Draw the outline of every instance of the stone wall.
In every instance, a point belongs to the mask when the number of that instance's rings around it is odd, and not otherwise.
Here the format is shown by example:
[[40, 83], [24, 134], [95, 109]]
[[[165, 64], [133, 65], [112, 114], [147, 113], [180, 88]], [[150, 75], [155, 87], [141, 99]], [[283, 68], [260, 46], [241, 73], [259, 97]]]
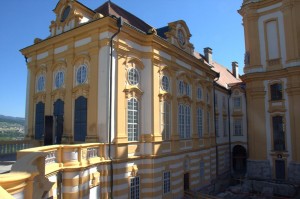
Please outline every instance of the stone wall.
[[247, 160], [247, 177], [250, 179], [258, 179], [267, 180], [272, 178], [271, 166], [268, 160], [267, 161], [263, 160], [262, 161], [252, 160]]
[[289, 164], [288, 171], [288, 180], [293, 183], [298, 184], [300, 184], [300, 164], [298, 163], [292, 162]]

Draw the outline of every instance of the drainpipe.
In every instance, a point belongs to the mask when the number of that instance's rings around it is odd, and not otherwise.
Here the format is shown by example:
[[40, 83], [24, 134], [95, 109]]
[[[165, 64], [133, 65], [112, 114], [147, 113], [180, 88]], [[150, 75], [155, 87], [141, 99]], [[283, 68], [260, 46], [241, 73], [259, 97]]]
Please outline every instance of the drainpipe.
[[231, 122], [230, 117], [231, 119], [230, 110], [230, 101], [231, 95], [232, 93], [230, 89], [228, 92], [229, 95], [228, 100], [228, 106], [227, 104], [228, 112], [228, 129], [229, 133], [228, 131], [229, 141], [229, 161], [230, 175], [232, 178], [232, 159], [231, 144], [231, 129], [230, 120]]
[[112, 96], [112, 70], [113, 52], [113, 38], [118, 34], [119, 34], [123, 25], [123, 21], [121, 17], [120, 16], [117, 20], [117, 24], [118, 30], [110, 39], [110, 65], [108, 77], [109, 77], [109, 87], [108, 93], [109, 91], [108, 102], [108, 129], [109, 143], [108, 154], [110, 161], [110, 198], [113, 199], [113, 161], [111, 155], [111, 140], [112, 134], [111, 136], [112, 130], [111, 122], [112, 120], [111, 116], [112, 114], [112, 100], [111, 102]]
[[216, 126], [216, 106], [215, 108], [216, 101], [216, 97], [215, 88], [217, 84], [215, 83], [219, 80], [220, 76], [220, 73], [217, 73], [216, 78], [218, 79], [214, 80], [213, 88], [214, 96], [214, 121], [215, 137], [215, 141], [216, 157], [216, 179], [218, 175], [218, 149], [217, 141]]

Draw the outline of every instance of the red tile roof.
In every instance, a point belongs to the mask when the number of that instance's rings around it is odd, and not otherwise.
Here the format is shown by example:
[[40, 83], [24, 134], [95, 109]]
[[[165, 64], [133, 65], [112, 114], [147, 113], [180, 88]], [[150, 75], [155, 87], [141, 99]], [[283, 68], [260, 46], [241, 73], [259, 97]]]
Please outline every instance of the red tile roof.
[[216, 72], [220, 73], [220, 77], [219, 78], [217, 82], [216, 80], [216, 83], [223, 87], [227, 88], [228, 89], [229, 84], [235, 84], [240, 83], [242, 82], [240, 78], [235, 78], [233, 74], [225, 67], [221, 65], [214, 61], [213, 60], [212, 67], [213, 65], [212, 70], [214, 70]]

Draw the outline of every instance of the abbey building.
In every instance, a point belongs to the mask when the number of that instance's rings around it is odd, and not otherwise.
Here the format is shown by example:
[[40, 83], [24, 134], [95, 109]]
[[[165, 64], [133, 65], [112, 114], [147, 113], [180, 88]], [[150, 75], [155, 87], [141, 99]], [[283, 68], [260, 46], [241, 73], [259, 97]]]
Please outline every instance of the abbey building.
[[299, 87], [299, 32], [298, 12], [300, 5], [298, 0], [286, 0], [244, 1], [239, 12], [243, 17], [246, 46], [244, 76], [238, 74], [238, 63], [233, 61], [231, 71], [213, 59], [213, 50], [207, 46], [202, 53], [197, 52], [190, 41], [191, 35], [188, 24], [181, 20], [167, 23], [165, 27], [155, 28], [112, 2], [108, 1], [96, 9], [91, 9], [75, 0], [60, 0], [54, 9], [56, 17], [50, 24], [50, 36], [45, 39], [35, 39], [34, 44], [21, 50], [27, 61], [28, 74], [26, 108], [26, 123], [27, 137], [45, 146], [18, 151], [18, 159], [10, 174], [19, 178], [9, 193], [15, 197], [27, 198], [183, 198], [186, 192], [204, 190], [212, 192], [218, 188], [217, 180], [232, 177], [245, 177], [262, 180], [277, 179], [295, 183], [300, 181], [300, 150], [296, 143], [299, 139], [298, 130], [300, 92]]

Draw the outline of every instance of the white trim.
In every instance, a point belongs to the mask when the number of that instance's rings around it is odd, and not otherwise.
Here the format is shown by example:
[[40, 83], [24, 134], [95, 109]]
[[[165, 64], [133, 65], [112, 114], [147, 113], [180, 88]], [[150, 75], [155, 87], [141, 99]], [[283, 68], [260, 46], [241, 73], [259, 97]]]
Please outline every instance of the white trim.
[[125, 40], [126, 44], [130, 47], [139, 51], [144, 52], [152, 52], [152, 47], [150, 46], [143, 46], [129, 40]]
[[154, 48], [153, 53], [154, 53], [161, 56], [162, 57], [168, 60], [171, 60], [172, 57], [168, 54], [163, 51], [162, 51], [155, 49]]
[[264, 24], [265, 21], [270, 19], [275, 18], [278, 20], [278, 27], [279, 33], [278, 31], [279, 36], [280, 48], [281, 59], [282, 65], [286, 66], [285, 65], [286, 59], [286, 52], [285, 35], [284, 28], [283, 15], [281, 11], [278, 11], [273, 13], [262, 16], [258, 19], [259, 37], [260, 44], [261, 60], [261, 65], [263, 65], [265, 71], [266, 69], [267, 63], [266, 46]]
[[73, 186], [75, 187], [69, 186], [63, 186], [62, 191], [64, 193], [78, 193], [79, 191], [79, 186]]
[[74, 44], [75, 48], [78, 47], [85, 45], [91, 42], [92, 38], [91, 40], [91, 37], [87, 37], [89, 38], [85, 38], [80, 40], [75, 41], [75, 46]]
[[58, 54], [63, 52], [67, 50], [68, 50], [68, 46], [66, 45], [59, 47], [54, 49], [54, 54]]
[[192, 66], [188, 64], [187, 64], [184, 62], [178, 59], [176, 59], [176, 63], [182, 66], [187, 69], [191, 70], [192, 68]]
[[282, 6], [282, 2], [278, 3], [273, 5], [258, 9], [257, 12], [258, 13], [260, 13], [268, 11], [273, 9], [278, 8]]
[[45, 58], [48, 57], [48, 52], [45, 52], [37, 55], [37, 60], [40, 60]]

